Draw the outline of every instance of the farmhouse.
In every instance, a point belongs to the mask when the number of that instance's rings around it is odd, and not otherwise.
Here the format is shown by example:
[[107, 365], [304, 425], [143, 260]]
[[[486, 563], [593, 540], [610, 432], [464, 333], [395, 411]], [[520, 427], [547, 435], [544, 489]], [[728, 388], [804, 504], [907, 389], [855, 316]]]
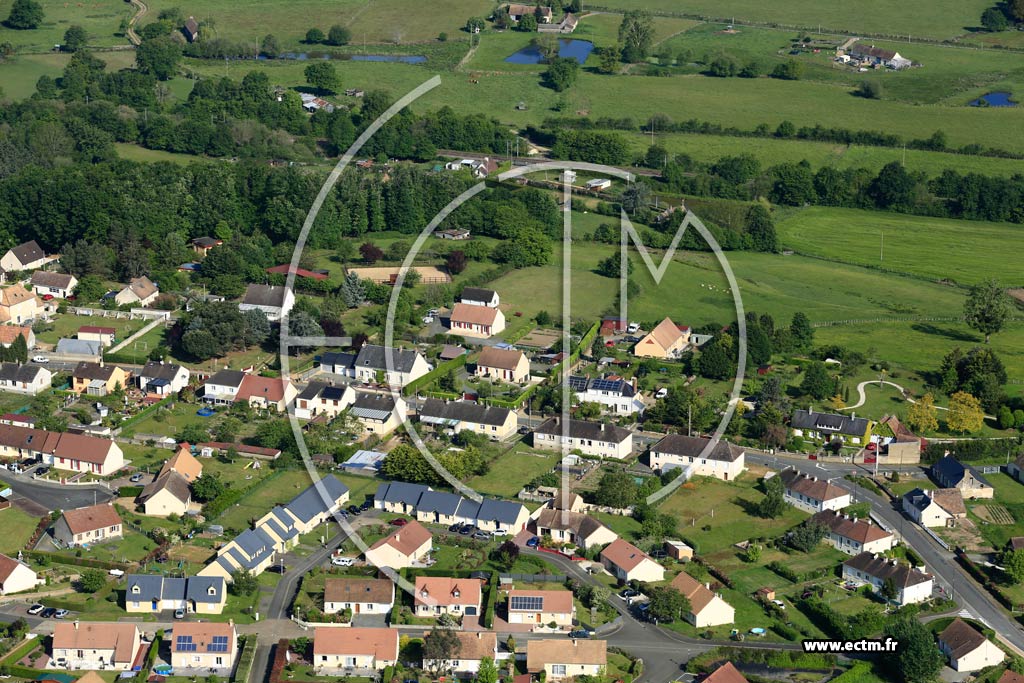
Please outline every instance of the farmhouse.
[[617, 534], [601, 522], [594, 518], [582, 513], [569, 510], [561, 510], [544, 507], [539, 510], [533, 525], [537, 534], [543, 536], [550, 536], [554, 541], [562, 543], [570, 543], [584, 550], [613, 542], [618, 538]]
[[523, 351], [504, 349], [488, 346], [481, 351], [476, 363], [475, 376], [495, 380], [514, 383], [524, 383], [530, 379], [530, 364]]
[[698, 628], [702, 628], [733, 623], [735, 619], [735, 609], [716, 594], [706, 585], [701, 583], [684, 571], [678, 574], [672, 581], [670, 585], [688, 599], [690, 606], [690, 610], [684, 617], [688, 622]]
[[912, 62], [895, 51], [877, 47], [857, 42], [848, 50], [848, 54], [854, 59], [866, 64], [883, 66], [897, 70], [905, 69], [911, 66]]
[[129, 284], [117, 293], [114, 298], [116, 305], [131, 305], [144, 308], [152, 304], [156, 299], [159, 294], [159, 288], [148, 277], [142, 276], [143, 277], [133, 278], [129, 281]]
[[482, 598], [481, 580], [477, 579], [456, 579], [448, 577], [436, 577], [418, 576], [415, 580], [414, 610], [417, 616], [433, 616], [442, 614], [474, 616], [479, 615]]
[[188, 368], [178, 364], [161, 361], [149, 361], [141, 370], [138, 377], [139, 389], [147, 393], [164, 396], [179, 392], [188, 385], [190, 374]]
[[127, 671], [133, 666], [141, 647], [141, 633], [135, 624], [108, 622], [76, 622], [57, 622], [52, 638], [52, 658], [58, 667], [69, 670], [84, 669], [101, 669]]
[[396, 529], [388, 535], [370, 546], [365, 553], [366, 561], [371, 564], [378, 567], [389, 567], [397, 570], [421, 561], [429, 554], [432, 548], [432, 535], [420, 522], [412, 521], [403, 526]]
[[958, 489], [964, 498], [992, 498], [995, 490], [973, 466], [964, 466], [948, 454], [931, 466], [930, 471], [931, 477], [943, 489]]
[[887, 582], [894, 586], [897, 594], [893, 601], [896, 605], [919, 603], [930, 599], [933, 588], [933, 576], [900, 563], [895, 559], [890, 559], [868, 552], [863, 552], [843, 563], [842, 577], [847, 580], [870, 585], [875, 593], [880, 593]]
[[189, 670], [203, 670], [204, 674], [213, 670], [229, 673], [233, 668], [238, 654], [237, 635], [233, 620], [226, 623], [185, 621], [174, 625], [171, 644], [171, 664], [174, 669], [188, 675]]
[[569, 381], [570, 386], [581, 403], [596, 403], [602, 406], [602, 411], [616, 415], [631, 415], [643, 413], [645, 405], [638, 395], [634, 384], [619, 377], [606, 377], [590, 378], [583, 376], [570, 376]]
[[950, 527], [955, 525], [957, 519], [966, 518], [966, 510], [961, 493], [956, 489], [925, 490], [920, 488], [916, 488], [904, 495], [902, 501], [902, 508], [912, 520], [926, 527]]
[[78, 283], [78, 279], [70, 274], [38, 270], [31, 275], [30, 284], [35, 294], [41, 297], [64, 299], [71, 295]]
[[56, 541], [67, 547], [96, 543], [123, 537], [122, 520], [112, 505], [106, 504], [99, 504], [92, 506], [64, 511], [53, 527], [53, 534]]
[[622, 583], [634, 580], [648, 582], [660, 581], [664, 579], [664, 568], [648, 555], [623, 539], [617, 538], [600, 552], [600, 559], [605, 568]]
[[450, 316], [450, 325], [452, 334], [478, 338], [488, 338], [501, 332], [505, 329], [505, 319], [503, 313], [498, 309], [485, 306], [477, 306], [459, 302], [455, 305]]
[[537, 15], [538, 23], [550, 23], [552, 19], [552, 11], [551, 7], [545, 6], [526, 4], [512, 3], [507, 5], [507, 13], [512, 21], [518, 23], [524, 15]]
[[793, 469], [787, 468], [778, 475], [782, 478], [785, 501], [796, 507], [812, 512], [819, 512], [825, 510], [839, 510], [851, 505], [851, 495], [846, 491], [826, 480], [800, 473]]
[[221, 577], [194, 576], [183, 578], [174, 578], [158, 575], [131, 574], [127, 576], [125, 595], [125, 608], [127, 613], [147, 613], [183, 609], [188, 613], [205, 614], [222, 614], [226, 602], [226, 581]]
[[7, 595], [33, 589], [39, 585], [45, 583], [45, 580], [39, 579], [36, 572], [21, 562], [0, 553], [0, 595]]
[[127, 388], [127, 375], [124, 370], [117, 366], [107, 365], [101, 361], [97, 363], [83, 361], [78, 364], [72, 373], [72, 391], [80, 395], [84, 394], [101, 397], [112, 393], [119, 388], [123, 389]]
[[34, 239], [16, 246], [6, 251], [0, 259], [0, 268], [5, 273], [17, 272], [38, 269], [57, 259], [57, 257], [47, 257], [45, 253]]
[[420, 422], [450, 429], [457, 433], [466, 430], [486, 435], [493, 440], [503, 440], [514, 434], [518, 425], [517, 414], [509, 409], [483, 405], [475, 402], [461, 401], [443, 401], [439, 399], [427, 399], [421, 406], [419, 412]]
[[881, 553], [891, 549], [895, 543], [893, 534], [872, 523], [870, 519], [859, 519], [855, 516], [844, 515], [837, 510], [825, 510], [816, 514], [811, 518], [813, 522], [828, 528], [828, 534], [824, 539], [835, 548], [851, 555], [856, 555], [862, 552]]
[[745, 466], [745, 450], [722, 439], [708, 452], [704, 452], [712, 440], [678, 434], [668, 434], [650, 448], [650, 467], [657, 471], [666, 471], [677, 468], [683, 468], [685, 480], [693, 476], [708, 476], [727, 481], [736, 479], [742, 472]]
[[460, 302], [468, 305], [483, 306], [493, 308], [498, 308], [500, 301], [500, 296], [495, 290], [473, 287], [465, 287], [460, 296]]
[[666, 318], [640, 340], [633, 349], [633, 355], [646, 358], [671, 359], [678, 358], [689, 343], [690, 337], [690, 328], [685, 326], [677, 326], [670, 318]]
[[17, 363], [0, 363], [0, 391], [23, 394], [34, 395], [50, 388], [52, 376], [51, 372], [44, 367], [37, 365], [24, 365]]
[[508, 592], [507, 609], [508, 622], [515, 624], [527, 624], [540, 627], [553, 623], [560, 627], [571, 627], [576, 613], [572, 591], [567, 590], [531, 590], [513, 589]]
[[407, 414], [407, 407], [405, 401], [400, 397], [395, 397], [389, 394], [381, 394], [369, 392], [356, 392], [356, 397], [350, 409], [349, 414], [358, 420], [363, 426], [367, 432], [378, 435], [384, 435], [393, 431], [401, 425]]
[[794, 435], [815, 440], [831, 441], [837, 438], [858, 445], [868, 443], [871, 434], [872, 422], [864, 418], [856, 418], [855, 414], [844, 415], [816, 412], [812, 409], [806, 410], [796, 409], [792, 415], [790, 425]]
[[245, 294], [239, 306], [239, 311], [258, 310], [264, 313], [270, 322], [280, 322], [283, 316], [287, 314], [295, 304], [294, 293], [288, 287], [257, 284], [248, 284]]
[[355, 401], [356, 395], [355, 391], [351, 386], [345, 385], [337, 386], [319, 382], [312, 382], [296, 397], [295, 416], [301, 419], [310, 419], [322, 414], [331, 420], [349, 407]]
[[325, 579], [324, 596], [324, 614], [333, 614], [348, 610], [353, 614], [384, 614], [390, 611], [394, 603], [395, 585], [390, 579], [385, 579], [346, 577], [329, 577]]
[[532, 639], [527, 641], [527, 670], [531, 673], [544, 672], [546, 680], [559, 680], [581, 676], [596, 676], [606, 669], [607, 661], [607, 644], [605, 640], [578, 639], [574, 638], [568, 641], [551, 639]]
[[534, 447], [547, 450], [578, 450], [584, 454], [619, 459], [627, 457], [633, 451], [633, 434], [629, 430], [610, 424], [570, 419], [567, 424], [563, 424], [560, 417], [556, 416], [548, 419], [534, 430], [533, 437]]
[[0, 289], [0, 323], [7, 323], [17, 325], [22, 325], [35, 318], [37, 314], [38, 306], [36, 297], [20, 284], [15, 284], [9, 287]]
[[392, 386], [403, 387], [426, 374], [432, 369], [420, 353], [414, 349], [393, 348], [367, 344], [362, 347], [354, 363], [354, 377], [364, 383], [384, 383]]
[[456, 675], [471, 676], [479, 671], [481, 660], [485, 657], [497, 660], [497, 634], [492, 631], [455, 631], [454, 633], [459, 645], [453, 658], [444, 660], [425, 659], [422, 663], [425, 668], [451, 672]]
[[979, 631], [958, 616], [938, 635], [938, 647], [943, 654], [948, 657], [950, 667], [959, 672], [972, 672], [1001, 663], [1005, 657], [1004, 651], [990, 641]]
[[397, 662], [399, 646], [399, 633], [398, 629], [376, 628], [317, 627], [314, 632], [313, 653], [313, 663], [318, 672], [346, 669], [369, 669], [380, 670]]

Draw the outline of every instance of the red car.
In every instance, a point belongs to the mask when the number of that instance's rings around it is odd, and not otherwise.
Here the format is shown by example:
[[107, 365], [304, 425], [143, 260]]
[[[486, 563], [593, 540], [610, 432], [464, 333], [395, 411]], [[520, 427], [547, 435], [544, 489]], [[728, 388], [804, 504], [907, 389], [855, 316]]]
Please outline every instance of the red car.
[[390, 525], [401, 527], [404, 526], [408, 523], [408, 520], [401, 518], [397, 518], [390, 521]]
[[50, 294], [46, 294], [41, 297], [44, 301], [49, 301], [54, 299], [54, 295]]

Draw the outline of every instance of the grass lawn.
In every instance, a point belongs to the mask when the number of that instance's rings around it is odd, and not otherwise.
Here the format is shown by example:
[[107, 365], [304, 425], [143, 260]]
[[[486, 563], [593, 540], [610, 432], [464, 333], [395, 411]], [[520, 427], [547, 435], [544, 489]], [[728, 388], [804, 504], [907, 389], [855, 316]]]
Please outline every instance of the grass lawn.
[[[0, 79], [5, 97], [15, 101], [29, 98], [35, 91], [36, 83], [41, 76], [46, 75], [55, 78], [59, 77], [70, 58], [70, 55], [48, 52], [33, 54], [16, 54], [0, 62]], [[120, 51], [118, 52], [99, 52], [94, 55], [105, 61], [109, 71], [130, 67], [134, 62], [134, 51]], [[0, 25], [0, 43], [4, 42], [14, 32]], [[6, 17], [10, 2], [6, 0], [0, 0], [0, 17]], [[26, 33], [36, 33], [34, 30]]]
[[171, 407], [161, 407], [138, 422], [131, 424], [130, 429], [136, 434], [146, 434], [163, 435], [172, 437], [188, 426], [195, 424], [207, 429], [211, 428], [225, 417], [228, 412], [226, 408], [216, 407], [217, 415], [206, 417], [198, 416], [197, 412], [202, 406], [197, 404], [182, 402], [177, 402]]
[[36, 334], [38, 341], [49, 344], [56, 344], [60, 338], [74, 338], [81, 326], [94, 326], [109, 327], [116, 330], [116, 338], [115, 345], [143, 327], [148, 322], [140, 319], [130, 320], [126, 318], [110, 318], [95, 316], [81, 316], [69, 314], [63, 314], [55, 317], [52, 322], [53, 329]]
[[[126, 529], [123, 538], [91, 545], [87, 548], [81, 548], [81, 557], [116, 562], [131, 562], [139, 560], [157, 547], [155, 541], [140, 533]], [[79, 548], [58, 551], [53, 554], [71, 557], [78, 557]]]
[[0, 538], [0, 553], [11, 556], [17, 555], [18, 551], [23, 549], [38, 525], [39, 519], [28, 514], [13, 506], [0, 511], [0, 522], [7, 531]]
[[273, 479], [263, 482], [259, 487], [217, 518], [216, 523], [235, 529], [244, 529], [249, 527], [250, 520], [261, 517], [278, 503], [286, 503], [309, 486], [311, 482], [308, 473], [304, 470], [289, 470], [276, 475]]
[[[68, 2], [64, 0], [38, 0], [44, 12], [44, 20], [39, 28], [32, 30], [14, 30], [0, 25], [0, 43], [11, 42], [19, 53], [38, 52], [48, 52], [57, 44], [62, 43], [65, 31], [72, 25], [82, 26], [89, 33], [88, 46], [93, 47], [105, 47], [127, 43], [126, 38], [114, 35], [123, 19], [132, 15], [134, 8], [121, 0], [91, 0], [87, 2]], [[14, 0], [0, 0], [0, 17], [7, 18]]]
[[523, 486], [538, 476], [550, 471], [561, 457], [558, 453], [534, 451], [518, 443], [514, 448], [491, 463], [487, 474], [474, 477], [467, 482], [470, 487], [483, 495], [506, 497], [514, 497]]
[[889, 484], [889, 488], [897, 495], [901, 497], [910, 491], [916, 488], [920, 488], [926, 490], [933, 490], [937, 488], [932, 480], [919, 478], [911, 479], [901, 478], [900, 482]]
[[207, 160], [205, 157], [187, 154], [175, 153], [162, 150], [156, 150], [148, 149], [132, 143], [115, 143], [114, 145], [119, 157], [130, 161], [147, 162], [167, 161], [185, 165], [199, 161]]

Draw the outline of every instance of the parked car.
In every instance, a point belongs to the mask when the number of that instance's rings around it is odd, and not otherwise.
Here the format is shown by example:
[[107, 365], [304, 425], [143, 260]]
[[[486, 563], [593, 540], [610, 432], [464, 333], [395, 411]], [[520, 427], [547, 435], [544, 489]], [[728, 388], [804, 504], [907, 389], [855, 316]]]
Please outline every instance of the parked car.
[[355, 561], [354, 558], [348, 557], [333, 557], [331, 560], [331, 564], [335, 566], [345, 567], [349, 567], [354, 566]]
[[56, 614], [57, 610], [54, 608], [45, 608], [40, 615], [43, 618], [52, 618]]
[[350, 505], [347, 509], [348, 512], [354, 516], [358, 516], [362, 513], [359, 507], [354, 505]]
[[37, 363], [45, 363], [49, 362], [48, 357], [41, 355], [37, 355], [32, 357], [32, 362]]
[[634, 334], [639, 331], [640, 325], [634, 322], [629, 324], [627, 328], [627, 333]]
[[665, 550], [653, 550], [650, 554], [651, 557], [655, 559], [662, 559], [668, 556]]
[[784, 602], [778, 599], [773, 599], [771, 602], [780, 609], [785, 610], [786, 606]]
[[135, 473], [129, 478], [130, 482], [135, 483], [142, 481], [144, 475], [141, 473]]
[[364, 500], [364, 501], [360, 506], [360, 510], [364, 511], [368, 510], [373, 507], [373, 503], [372, 500]]
[[578, 629], [570, 631], [568, 634], [570, 638], [589, 638], [592, 636], [592, 632], [586, 629]]
[[456, 533], [461, 531], [463, 525], [460, 523], [456, 523], [448, 527], [448, 531], [450, 532], [454, 532]]
[[656, 392], [655, 397], [657, 399], [661, 399], [665, 398], [668, 394], [668, 388], [662, 387]]
[[517, 428], [517, 433], [521, 435], [525, 435], [530, 433], [530, 428], [526, 426], [521, 426]]
[[527, 547], [535, 548], [539, 547], [540, 539], [538, 536], [534, 536], [528, 539], [526, 543]]
[[54, 618], [59, 619], [64, 619], [70, 612], [66, 609], [57, 609], [54, 614]]
[[433, 323], [435, 319], [431, 316], [424, 316], [422, 320], [423, 323], [428, 325]]
[[621, 591], [619, 595], [622, 599], [627, 599], [635, 597], [639, 595], [637, 591], [630, 589], [626, 589]]
[[186, 615], [185, 608], [177, 608], [174, 613], [174, 619], [184, 619]]
[[49, 473], [50, 469], [51, 468], [43, 466], [45, 467], [40, 467], [36, 469], [34, 475], [37, 477], [43, 476]]
[[35, 603], [28, 608], [27, 613], [30, 615], [35, 615], [41, 613], [45, 609], [46, 609], [44, 605], [39, 603]]
[[491, 540], [491, 533], [484, 531], [478, 531], [472, 535], [473, 539], [485, 541]]
[[400, 527], [405, 526], [408, 522], [408, 520], [401, 518], [397, 518], [392, 520], [391, 520], [390, 524], [394, 526]]
[[460, 535], [470, 535], [474, 531], [475, 527], [469, 524], [464, 524], [459, 530]]

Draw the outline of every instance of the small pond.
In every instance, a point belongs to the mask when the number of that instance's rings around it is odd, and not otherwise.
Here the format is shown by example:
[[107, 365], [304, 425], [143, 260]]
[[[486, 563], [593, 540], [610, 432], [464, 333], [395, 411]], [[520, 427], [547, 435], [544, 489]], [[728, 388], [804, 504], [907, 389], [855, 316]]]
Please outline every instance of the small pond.
[[978, 107], [982, 106], [999, 107], [1012, 107], [1017, 106], [1017, 102], [1013, 101], [1009, 92], [991, 92], [983, 95], [979, 98], [971, 101], [968, 105]]
[[[287, 60], [297, 60], [301, 61], [321, 59], [326, 60], [341, 60], [408, 63], [413, 64], [423, 63], [428, 59], [424, 56], [416, 55], [385, 55], [347, 54], [324, 52], [286, 52], [278, 55], [276, 59]], [[267, 60], [266, 55], [259, 55], [258, 60]]]
[[[571, 40], [559, 40], [559, 49], [558, 56], [564, 58], [575, 58], [580, 65], [584, 64], [595, 46], [590, 41], [573, 39]], [[531, 45], [518, 51], [504, 60], [508, 62], [518, 64], [539, 64], [545, 59], [537, 46]]]

